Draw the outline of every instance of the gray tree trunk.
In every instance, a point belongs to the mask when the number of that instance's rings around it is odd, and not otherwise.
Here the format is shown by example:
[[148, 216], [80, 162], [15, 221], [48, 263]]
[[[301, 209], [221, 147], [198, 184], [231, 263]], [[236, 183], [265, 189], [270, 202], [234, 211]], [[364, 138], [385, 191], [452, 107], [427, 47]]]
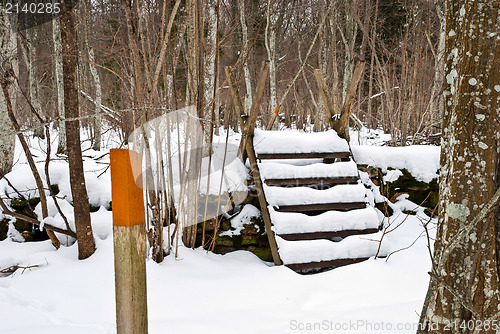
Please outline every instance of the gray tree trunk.
[[[66, 122], [66, 132], [68, 156], [70, 173], [70, 182], [73, 200], [75, 224], [78, 244], [79, 259], [84, 259], [89, 257], [95, 252], [95, 244], [90, 217], [89, 203], [85, 183], [82, 155], [80, 139], [80, 120], [72, 120]], [[78, 50], [77, 37], [73, 15], [73, 11], [68, 9], [68, 4], [63, 1], [61, 8], [63, 13], [60, 17], [61, 21], [61, 36], [63, 56], [64, 90], [64, 100], [65, 118], [68, 119], [78, 118], [79, 112], [77, 70], [77, 58]]]
[[[252, 88], [251, 79], [248, 62], [250, 57], [247, 57], [247, 60], [243, 64], [244, 76], [245, 80], [246, 92], [244, 100], [244, 106], [246, 114], [249, 116], [253, 98], [252, 97]], [[240, 15], [240, 22], [242, 29], [242, 53], [244, 48], [249, 49], [248, 40], [248, 30], [246, 22], [245, 0], [238, 0], [238, 4]]]
[[95, 115], [93, 119], [94, 136], [93, 137], [93, 148], [96, 152], [100, 150], [101, 142], [101, 133], [102, 119], [101, 114], [102, 92], [101, 84], [99, 75], [95, 65], [95, 61], [94, 50], [91, 45], [89, 41], [89, 27], [91, 20], [91, 2], [86, 0], [83, 2], [84, 6], [83, 14], [85, 18], [84, 31], [84, 38], [85, 46], [87, 50], [89, 58], [89, 64], [90, 72], [92, 77], [95, 90]]
[[[0, 89], [0, 175], [4, 175], [11, 171], [13, 165], [15, 142], [15, 135], [8, 113], [6, 102], [2, 91]], [[17, 50], [16, 35], [7, 15], [6, 16], [3, 4], [0, 4], [0, 75], [3, 75], [4, 72], [12, 68], [17, 74]], [[11, 99], [13, 104], [15, 105], [15, 92], [12, 90]], [[11, 85], [11, 91], [15, 85]]]
[[206, 17], [208, 21], [207, 27], [208, 35], [206, 39], [206, 48], [205, 59], [206, 69], [205, 78], [204, 107], [205, 111], [204, 116], [204, 137], [205, 147], [210, 144], [211, 134], [213, 130], [212, 117], [212, 111], [214, 109], [211, 103], [214, 97], [214, 90], [217, 83], [216, 70], [217, 46], [217, 38], [218, 16], [216, 10], [217, 0], [210, 0], [206, 2]]
[[57, 96], [57, 117], [62, 120], [58, 124], [58, 139], [59, 137], [57, 153], [66, 153], [66, 140], [64, 116], [65, 115], [64, 108], [64, 95], [63, 72], [63, 62], [62, 53], [61, 34], [59, 17], [55, 17], [52, 21], [52, 35], [54, 54], [53, 53], [55, 85]]
[[[37, 50], [36, 46], [38, 37], [38, 26], [34, 26], [34, 27], [27, 29], [26, 33], [28, 44], [26, 49], [27, 53], [28, 81], [29, 94], [30, 102], [34, 110], [40, 115], [42, 115], [42, 111], [41, 106], [38, 86], [39, 86], [36, 60], [37, 54]], [[37, 117], [32, 117], [33, 127], [33, 132], [34, 136], [44, 139], [45, 137], [45, 132], [43, 126]]]
[[[277, 106], [277, 99], [276, 76], [277, 69], [276, 58], [276, 39], [277, 19], [275, 13], [272, 13], [273, 9], [271, 7], [271, 0], [268, 0], [267, 7], [267, 19], [265, 33], [265, 45], [267, 52], [269, 62], [270, 94], [270, 99], [269, 104], [271, 108], [271, 113]], [[279, 128], [279, 119], [273, 123], [273, 128], [275, 129]]]
[[[500, 322], [500, 284], [498, 254], [499, 244], [496, 238], [500, 231], [498, 227], [500, 194], [499, 183], [500, 173], [498, 135], [500, 124], [500, 46], [498, 42], [498, 28], [500, 24], [500, 5], [498, 0], [447, 0], [445, 66], [443, 133], [441, 160], [439, 217], [438, 230], [434, 253], [434, 262], [431, 280], [421, 317], [422, 333], [444, 333], [444, 325], [450, 325], [452, 333], [481, 333], [485, 328], [479, 324]], [[487, 333], [495, 333], [491, 326]]]

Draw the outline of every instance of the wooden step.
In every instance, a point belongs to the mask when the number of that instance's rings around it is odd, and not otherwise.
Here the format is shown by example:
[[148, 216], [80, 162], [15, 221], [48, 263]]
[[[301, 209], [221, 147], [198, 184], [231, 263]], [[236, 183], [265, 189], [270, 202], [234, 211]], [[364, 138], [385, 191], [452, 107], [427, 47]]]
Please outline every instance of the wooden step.
[[360, 178], [356, 176], [349, 176], [347, 177], [312, 177], [306, 178], [284, 179], [266, 179], [265, 183], [270, 186], [294, 186], [317, 185], [327, 185], [350, 184], [356, 184]]
[[365, 208], [367, 204], [364, 202], [349, 202], [347, 203], [328, 203], [312, 204], [290, 205], [281, 205], [278, 207], [274, 207], [274, 210], [280, 212], [290, 212], [309, 213], [314, 214], [328, 211], [333, 210], [342, 211], [346, 211]]
[[377, 233], [380, 229], [370, 228], [371, 229], [357, 230], [346, 230], [336, 231], [318, 232], [304, 233], [282, 234], [277, 234], [282, 238], [288, 241], [305, 240], [309, 240], [326, 239], [331, 240], [334, 238], [344, 238], [349, 236], [358, 235]]
[[257, 159], [261, 160], [268, 159], [315, 159], [320, 158], [326, 160], [331, 163], [335, 159], [349, 159], [350, 155], [350, 152], [309, 152], [307, 153], [261, 153], [257, 155]]
[[324, 269], [328, 268], [329, 269], [357, 263], [365, 261], [369, 259], [367, 256], [363, 258], [341, 259], [332, 260], [328, 261], [315, 262], [303, 263], [290, 264], [286, 264], [286, 267], [298, 272], [305, 270]]

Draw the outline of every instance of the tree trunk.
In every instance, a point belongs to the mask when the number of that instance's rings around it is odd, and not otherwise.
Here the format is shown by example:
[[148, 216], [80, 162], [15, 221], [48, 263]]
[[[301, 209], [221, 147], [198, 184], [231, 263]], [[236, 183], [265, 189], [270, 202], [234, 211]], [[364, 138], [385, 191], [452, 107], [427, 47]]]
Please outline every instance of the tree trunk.
[[[206, 2], [208, 25], [207, 29], [208, 33], [208, 37], [206, 39], [206, 52], [205, 57], [206, 71], [205, 76], [204, 111], [204, 136], [205, 148], [207, 148], [211, 140], [211, 135], [214, 125], [212, 121], [212, 113], [213, 107], [212, 100], [214, 99], [215, 87], [217, 84], [216, 70], [217, 48], [218, 50], [217, 41], [218, 14], [217, 0], [211, 0]], [[214, 105], [217, 101], [213, 101]]]
[[499, 249], [495, 237], [500, 232], [496, 223], [500, 198], [499, 180], [500, 176], [499, 154], [498, 139], [500, 98], [500, 47], [497, 34], [500, 17], [499, 1], [481, 0], [476, 1], [462, 0], [447, 0], [445, 66], [446, 81], [444, 85], [443, 140], [441, 157], [440, 194], [438, 233], [435, 245], [434, 262], [430, 286], [421, 317], [422, 333], [442, 333], [445, 325], [450, 324], [453, 333], [480, 333], [479, 321], [485, 324], [488, 319], [491, 323], [499, 321], [500, 290], [498, 253]]
[[[276, 58], [276, 31], [277, 19], [275, 13], [271, 13], [272, 10], [271, 5], [271, 0], [268, 0], [267, 7], [267, 19], [265, 33], [265, 44], [267, 52], [269, 64], [270, 92], [270, 98], [269, 105], [271, 110], [274, 110], [277, 106], [277, 99], [276, 76], [277, 69]], [[273, 124], [273, 129], [278, 129], [279, 125], [279, 118], [278, 121]]]
[[[26, 30], [26, 32], [28, 43], [26, 47], [28, 74], [28, 80], [29, 96], [30, 102], [34, 110], [40, 115], [42, 115], [42, 113], [39, 92], [39, 84], [38, 79], [36, 59], [37, 55], [37, 49], [36, 47], [38, 35], [38, 26], [35, 26]], [[32, 118], [33, 124], [33, 136], [43, 139], [45, 138], [45, 132], [43, 126], [38, 118], [34, 117]]]
[[59, 119], [58, 126], [59, 127], [58, 134], [59, 139], [58, 144], [57, 153], [67, 153], [66, 145], [65, 122], [63, 121], [65, 113], [64, 110], [64, 96], [63, 73], [63, 60], [62, 53], [61, 34], [59, 17], [55, 17], [52, 21], [52, 36], [54, 52], [53, 58], [54, 63], [55, 88], [57, 95], [57, 108], [55, 117]]
[[92, 148], [96, 151], [100, 151], [101, 141], [101, 127], [102, 119], [101, 114], [102, 92], [100, 78], [95, 65], [95, 60], [94, 51], [89, 41], [89, 26], [91, 23], [91, 7], [92, 5], [90, 1], [84, 0], [83, 3], [83, 14], [85, 18], [84, 31], [85, 46], [87, 50], [89, 58], [89, 66], [94, 85], [95, 91], [95, 115], [93, 119], [93, 127], [94, 131], [93, 142]]
[[69, 6], [68, 0], [63, 0], [61, 8], [62, 9], [61, 22], [61, 36], [63, 56], [64, 96], [64, 104], [66, 123], [66, 132], [71, 188], [73, 199], [75, 225], [78, 242], [79, 259], [84, 259], [89, 257], [95, 252], [95, 241], [93, 236], [90, 216], [89, 203], [85, 183], [82, 155], [80, 143], [80, 121], [74, 118], [79, 118], [79, 109], [77, 79], [77, 47], [76, 32], [72, 10], [68, 10]]
[[[11, 123], [9, 119], [6, 101], [2, 92], [0, 90], [0, 175], [4, 175], [11, 171], [13, 165], [15, 142], [15, 134]], [[10, 23], [9, 18], [6, 14], [2, 4], [0, 4], [0, 69], [3, 71], [8, 69], [18, 67], [14, 64], [17, 63], [17, 52], [16, 35], [13, 28]], [[12, 96], [13, 104], [15, 104], [15, 94], [12, 90], [10, 96]], [[14, 88], [11, 84], [11, 90]]]
[[[247, 115], [249, 115], [253, 99], [252, 94], [252, 89], [251, 78], [248, 64], [249, 58], [248, 56], [246, 60], [243, 64], [244, 76], [245, 80], [246, 92], [244, 100], [245, 111]], [[245, 4], [245, 0], [238, 0], [239, 11], [240, 15], [240, 21], [242, 29], [242, 53], [244, 49], [248, 52], [250, 46], [248, 44], [248, 30], [246, 22]]]

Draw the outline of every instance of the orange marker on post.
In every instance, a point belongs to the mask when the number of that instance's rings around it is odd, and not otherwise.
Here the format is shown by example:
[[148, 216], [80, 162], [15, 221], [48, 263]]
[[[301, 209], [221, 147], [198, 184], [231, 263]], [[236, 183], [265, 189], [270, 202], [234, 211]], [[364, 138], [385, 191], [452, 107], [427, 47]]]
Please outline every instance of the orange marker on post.
[[110, 154], [112, 197], [113, 229], [114, 247], [115, 275], [116, 310], [117, 334], [131, 333], [144, 334], [148, 333], [147, 306], [146, 269], [146, 244], [143, 190], [136, 185], [133, 171], [142, 169], [141, 154], [125, 149], [111, 149]]

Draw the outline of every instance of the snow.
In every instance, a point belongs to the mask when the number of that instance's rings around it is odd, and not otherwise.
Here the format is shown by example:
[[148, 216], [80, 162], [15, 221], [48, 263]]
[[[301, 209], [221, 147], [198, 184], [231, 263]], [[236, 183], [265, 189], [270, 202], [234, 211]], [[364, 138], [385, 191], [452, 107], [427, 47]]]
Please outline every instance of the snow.
[[365, 202], [366, 188], [361, 184], [337, 185], [325, 190], [319, 190], [306, 187], [298, 187], [288, 188], [269, 186], [264, 184], [263, 186], [268, 204], [272, 206], [289, 205], [314, 204], [325, 203], [336, 203]]
[[347, 142], [343, 139], [339, 137], [335, 131], [329, 130], [324, 132], [306, 133], [292, 130], [264, 131], [256, 128], [254, 135], [254, 145], [256, 154], [273, 153], [304, 153], [317, 152], [321, 153], [326, 152], [348, 152], [349, 148]]
[[[404, 328], [393, 331], [401, 334], [414, 333], [428, 285], [431, 265], [422, 223], [429, 219], [422, 209], [402, 195], [393, 206], [394, 215], [383, 222], [399, 227], [383, 237], [381, 255], [413, 245], [384, 259], [373, 259], [378, 242], [367, 239], [380, 239], [382, 232], [367, 236], [351, 236], [338, 243], [329, 242], [291, 244], [277, 237], [281, 250], [289, 248], [287, 261], [295, 259], [326, 259], [365, 255], [373, 257], [364, 262], [313, 275], [300, 275], [283, 266], [276, 267], [262, 261], [249, 252], [239, 251], [220, 256], [200, 249], [191, 250], [180, 246], [178, 258], [170, 254], [161, 265], [147, 259], [148, 307], [149, 333], [263, 333], [302, 333], [307, 326], [327, 322], [333, 333], [380, 333], [379, 324], [405, 324]], [[34, 333], [51, 334], [116, 334], [112, 224], [111, 212], [106, 210], [109, 200], [109, 170], [98, 177], [106, 168], [109, 157], [93, 160], [104, 153], [86, 150], [85, 173], [90, 200], [101, 208], [91, 216], [97, 249], [93, 256], [83, 261], [77, 260], [77, 245], [70, 242], [56, 251], [49, 241], [20, 243], [7, 239], [0, 242], [0, 270], [14, 265], [35, 267], [17, 270], [12, 276], [0, 277], [0, 334]], [[397, 152], [387, 148], [352, 146], [358, 155], [381, 167], [406, 168], [414, 175], [437, 177], [439, 151], [432, 147], [425, 148], [406, 147]], [[336, 213], [326, 213], [313, 217], [300, 214], [276, 212], [270, 207], [278, 231], [289, 229], [329, 230], [333, 223], [339, 228], [373, 226], [379, 222], [374, 219], [372, 208]], [[51, 182], [59, 184], [62, 209], [72, 225], [72, 210], [67, 168], [62, 160], [51, 161]], [[35, 196], [34, 181], [23, 157], [16, 153], [16, 167], [7, 177], [28, 196]], [[257, 212], [255, 207], [246, 204], [241, 213], [233, 218], [232, 225], [237, 230]], [[64, 224], [49, 196], [49, 218], [44, 222]], [[311, 196], [330, 201], [333, 193], [318, 191]], [[282, 172], [297, 175], [311, 167], [295, 170], [287, 165]], [[43, 179], [43, 146], [36, 160]], [[0, 191], [12, 193], [3, 179], [0, 183]], [[435, 220], [430, 225], [431, 241], [435, 234]], [[414, 210], [417, 215], [405, 215], [402, 210]], [[367, 173], [359, 173], [362, 179], [368, 179]], [[356, 189], [367, 191], [359, 183]], [[349, 327], [353, 323], [359, 327]]]
[[339, 231], [353, 229], [359, 230], [379, 227], [379, 220], [373, 207], [369, 207], [362, 209], [348, 211], [344, 212], [340, 211], [328, 211], [316, 216], [310, 216], [305, 214], [293, 212], [277, 212], [272, 206], [268, 206], [275, 233], [280, 234], [305, 233], [316, 232]]
[[398, 169], [395, 170], [387, 170], [387, 172], [383, 177], [383, 181], [386, 183], [390, 183], [398, 180], [400, 176], [403, 176], [403, 173]]
[[230, 236], [237, 235], [241, 234], [241, 231], [245, 228], [244, 224], [253, 224], [251, 220], [253, 218], [261, 216], [261, 211], [251, 204], [247, 204], [242, 208], [241, 212], [231, 219], [231, 225], [232, 229], [219, 234], [221, 236]]
[[271, 179], [291, 179], [300, 178], [323, 177], [335, 177], [358, 176], [358, 172], [356, 164], [353, 160], [346, 162], [338, 162], [330, 164], [314, 163], [310, 165], [298, 166], [280, 163], [272, 162], [259, 163], [258, 165], [262, 180]]
[[[350, 333], [381, 333], [368, 325], [384, 323], [407, 323], [410, 329], [396, 331], [400, 333], [415, 333], [415, 328], [428, 285], [430, 262], [427, 252], [425, 238], [421, 237], [410, 249], [393, 254], [387, 263], [384, 259], [374, 259], [319, 274], [302, 276], [285, 267], [269, 267], [249, 252], [239, 251], [221, 256], [203, 251], [180, 248], [178, 261], [169, 255], [161, 265], [147, 260], [149, 333], [192, 333], [296, 333], [299, 325], [324, 321], [342, 324], [361, 321], [366, 322], [357, 330], [343, 330], [335, 332]], [[7, 257], [6, 264], [41, 265], [26, 271], [19, 270], [12, 276], [0, 278], [0, 312], [4, 320], [0, 325], [0, 333], [37, 333], [64, 334], [68, 333], [109, 334], [116, 332], [113, 268], [113, 243], [110, 237], [104, 240], [97, 240], [97, 253], [87, 260], [78, 262], [76, 245], [55, 251], [48, 241], [19, 244], [8, 240], [0, 242], [0, 263]], [[408, 246], [421, 232], [420, 221], [414, 216], [409, 216], [404, 224], [383, 239], [390, 239], [393, 250]], [[394, 215], [394, 223], [400, 222], [405, 215]]]
[[379, 167], [385, 173], [389, 167], [396, 169], [407, 169], [418, 181], [429, 182], [438, 177], [438, 173], [440, 166], [440, 147], [434, 146], [415, 145], [404, 147], [389, 147], [367, 146], [362, 145], [358, 146], [353, 145], [351, 148], [354, 156], [354, 160], [359, 164], [364, 164], [375, 167]]
[[369, 258], [376, 255], [380, 244], [381, 248], [378, 256], [387, 256], [389, 252], [388, 243], [380, 243], [382, 232], [377, 233], [349, 236], [338, 242], [333, 242], [325, 239], [311, 240], [288, 241], [277, 236], [276, 239], [280, 256], [284, 264], [290, 264], [316, 262], [341, 259], [362, 258]]

